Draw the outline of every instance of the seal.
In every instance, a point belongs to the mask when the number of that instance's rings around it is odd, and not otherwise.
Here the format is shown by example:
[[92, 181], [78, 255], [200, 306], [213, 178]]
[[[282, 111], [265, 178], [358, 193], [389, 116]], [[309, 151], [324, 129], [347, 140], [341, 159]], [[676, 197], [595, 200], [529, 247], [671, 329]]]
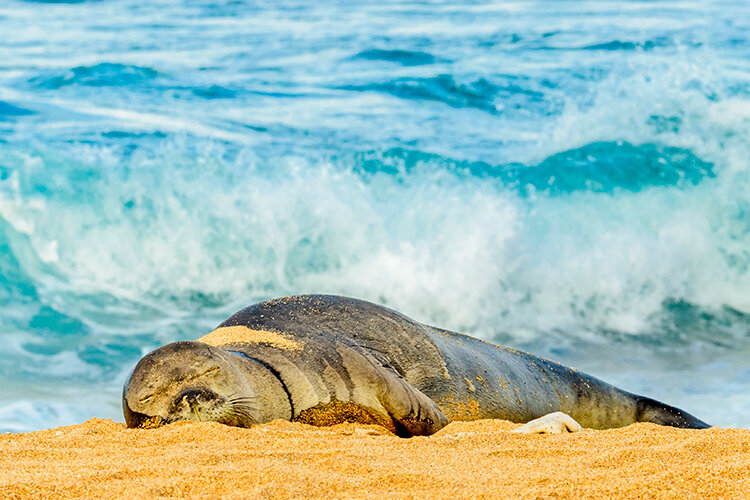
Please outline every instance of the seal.
[[327, 295], [301, 295], [270, 300], [242, 309], [198, 341], [178, 341], [157, 349], [139, 360], [123, 389], [123, 412], [128, 427], [153, 427], [180, 420], [214, 421], [243, 428], [281, 418], [320, 426], [351, 422], [382, 425], [401, 437], [433, 434], [452, 420], [503, 419], [526, 424], [519, 432], [556, 432], [580, 430], [580, 426], [598, 429], [625, 426], [638, 421], [687, 428], [705, 428], [709, 425], [678, 408], [616, 388], [596, 378], [554, 362], [527, 353], [420, 323], [385, 307], [357, 299]]

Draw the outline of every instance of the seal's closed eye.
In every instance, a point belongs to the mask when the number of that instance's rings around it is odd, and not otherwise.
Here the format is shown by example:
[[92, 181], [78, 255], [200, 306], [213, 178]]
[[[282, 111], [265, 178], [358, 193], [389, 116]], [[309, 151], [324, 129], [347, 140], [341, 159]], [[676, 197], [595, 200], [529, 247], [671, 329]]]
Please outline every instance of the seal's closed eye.
[[182, 383], [194, 380], [216, 372], [220, 370], [220, 366], [214, 366], [200, 373], [189, 375], [182, 377], [178, 377], [174, 380], [178, 383]]

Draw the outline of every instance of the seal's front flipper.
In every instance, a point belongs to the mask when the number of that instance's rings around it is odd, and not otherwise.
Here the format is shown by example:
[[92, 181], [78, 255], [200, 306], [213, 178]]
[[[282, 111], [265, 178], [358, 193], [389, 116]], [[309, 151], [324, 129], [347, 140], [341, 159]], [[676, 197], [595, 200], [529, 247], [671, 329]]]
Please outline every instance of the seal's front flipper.
[[354, 385], [359, 388], [351, 397], [351, 402], [370, 408], [375, 412], [384, 413], [393, 422], [395, 433], [401, 437], [410, 437], [416, 435], [431, 435], [449, 423], [448, 419], [441, 411], [435, 402], [409, 383], [404, 378], [388, 361], [380, 356], [375, 356], [372, 351], [359, 348], [355, 349], [344, 345], [338, 345], [337, 349], [348, 374]]
[[410, 437], [416, 435], [429, 435], [433, 434], [449, 423], [448, 418], [444, 415], [435, 402], [399, 376], [387, 371], [383, 376], [385, 384], [384, 390], [380, 395], [380, 401], [396, 424], [397, 434], [402, 437]]
[[555, 433], [578, 432], [583, 430], [580, 424], [570, 416], [562, 412], [554, 412], [531, 421], [516, 429], [511, 432], [520, 433]]

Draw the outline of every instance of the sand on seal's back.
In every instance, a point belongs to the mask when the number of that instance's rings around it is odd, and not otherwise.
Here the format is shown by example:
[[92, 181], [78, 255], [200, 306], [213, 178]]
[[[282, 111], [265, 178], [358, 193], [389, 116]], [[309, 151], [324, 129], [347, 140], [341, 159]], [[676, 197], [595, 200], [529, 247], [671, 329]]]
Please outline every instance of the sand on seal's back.
[[298, 350], [302, 348], [301, 344], [283, 333], [266, 330], [256, 330], [241, 325], [218, 328], [199, 338], [196, 342], [201, 342], [218, 347], [219, 346], [232, 343], [265, 343], [281, 349], [294, 350]]

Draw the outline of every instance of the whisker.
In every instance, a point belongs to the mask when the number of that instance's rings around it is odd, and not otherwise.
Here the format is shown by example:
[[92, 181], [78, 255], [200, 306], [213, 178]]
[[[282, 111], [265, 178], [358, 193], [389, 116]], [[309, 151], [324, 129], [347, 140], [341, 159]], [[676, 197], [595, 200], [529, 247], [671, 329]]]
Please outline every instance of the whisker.
[[237, 400], [233, 400], [229, 405], [229, 414], [238, 417], [251, 421], [249, 422], [255, 424], [256, 420], [252, 414], [260, 409], [257, 406], [248, 404], [248, 401], [241, 402]]
[[234, 412], [242, 412], [248, 414], [253, 414], [251, 413], [256, 412], [260, 409], [256, 407], [252, 407], [243, 405], [244, 406], [232, 406], [231, 409]]
[[258, 399], [257, 397], [253, 396], [237, 396], [235, 397], [231, 396], [227, 398], [226, 397], [227, 401], [234, 402], [253, 401], [257, 401]]
[[254, 407], [258, 407], [258, 403], [257, 400], [234, 400], [232, 401], [227, 401], [227, 404], [232, 405], [247, 406]]
[[258, 402], [259, 398], [255, 396], [242, 394], [234, 392], [225, 398], [226, 406], [226, 416], [232, 418], [252, 424], [258, 422], [254, 416], [260, 409]]

